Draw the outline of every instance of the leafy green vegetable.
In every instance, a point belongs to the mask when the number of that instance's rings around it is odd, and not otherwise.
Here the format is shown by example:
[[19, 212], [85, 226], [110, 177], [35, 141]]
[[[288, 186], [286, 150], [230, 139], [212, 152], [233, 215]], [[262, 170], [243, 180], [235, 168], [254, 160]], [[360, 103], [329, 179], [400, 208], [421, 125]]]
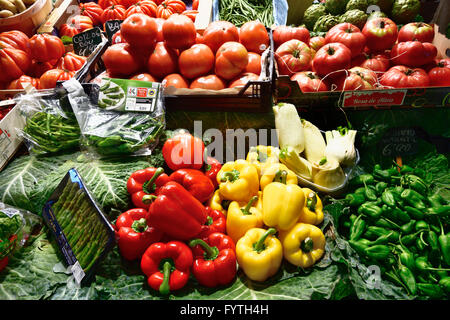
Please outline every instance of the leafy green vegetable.
[[[11, 217], [8, 216], [4, 213], [0, 211], [0, 239], [6, 240], [8, 237], [14, 234], [18, 231], [22, 224], [22, 222], [19, 215], [15, 215]], [[1, 249], [0, 252], [1, 254]]]

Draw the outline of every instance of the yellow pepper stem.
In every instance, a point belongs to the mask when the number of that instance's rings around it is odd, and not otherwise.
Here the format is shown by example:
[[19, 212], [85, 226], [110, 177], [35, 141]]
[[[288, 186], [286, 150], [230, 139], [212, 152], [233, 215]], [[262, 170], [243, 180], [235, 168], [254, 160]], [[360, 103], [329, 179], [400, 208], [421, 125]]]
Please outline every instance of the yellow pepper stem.
[[276, 172], [273, 182], [279, 182], [285, 184], [286, 184], [287, 178], [287, 171], [285, 170], [280, 170]]
[[276, 229], [274, 228], [269, 228], [260, 238], [257, 242], [253, 244], [253, 249], [259, 253], [265, 250], [265, 245], [264, 243], [266, 239], [268, 236], [276, 233]]
[[317, 202], [317, 197], [315, 192], [310, 192], [308, 195], [306, 203], [307, 208], [311, 211], [315, 212], [315, 210]]
[[250, 209], [255, 201], [258, 200], [258, 196], [255, 196], [250, 199], [250, 200], [244, 208], [241, 208], [242, 213], [245, 215], [251, 215]]
[[239, 179], [240, 173], [240, 172], [234, 169], [231, 171], [230, 171], [223, 173], [222, 178], [221, 176], [221, 181], [224, 182], [228, 181], [233, 182]]
[[305, 253], [308, 253], [312, 251], [314, 244], [314, 243], [311, 237], [307, 237], [302, 241], [300, 246], [301, 250]]

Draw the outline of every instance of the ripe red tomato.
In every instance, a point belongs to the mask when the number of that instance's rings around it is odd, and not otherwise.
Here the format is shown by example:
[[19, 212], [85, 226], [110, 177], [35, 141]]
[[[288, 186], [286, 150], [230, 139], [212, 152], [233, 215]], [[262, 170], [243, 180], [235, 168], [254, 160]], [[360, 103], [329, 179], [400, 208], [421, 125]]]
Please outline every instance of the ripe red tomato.
[[426, 72], [422, 69], [418, 68], [412, 69], [405, 66], [393, 66], [386, 72], [381, 76], [379, 81], [381, 85], [391, 88], [397, 88], [420, 87], [427, 87], [430, 82], [429, 77]]
[[408, 41], [406, 42], [400, 42], [394, 45], [391, 51], [391, 59], [393, 64], [409, 66], [410, 67], [417, 67], [425, 65], [433, 62], [437, 55], [437, 48], [433, 44], [426, 42], [423, 43], [418, 41]]
[[363, 34], [366, 38], [366, 44], [369, 49], [374, 52], [383, 51], [389, 49], [393, 46], [397, 39], [398, 34], [398, 30], [397, 26], [391, 19], [387, 18], [382, 18], [380, 17], [378, 18], [369, 19], [366, 23], [362, 31]]
[[0, 48], [0, 70], [3, 70], [0, 73], [0, 82], [4, 82], [7, 83], [18, 78], [27, 72], [30, 66], [31, 62], [29, 55], [25, 52], [21, 50], [11, 47]]
[[359, 67], [354, 67], [348, 70], [348, 75], [342, 76], [335, 81], [338, 90], [343, 91], [362, 90], [366, 90], [373, 89], [377, 82], [377, 76], [375, 72], [371, 70]]
[[103, 8], [98, 4], [94, 2], [89, 2], [85, 3], [80, 3], [79, 6], [81, 11], [80, 13], [81, 15], [89, 17], [92, 21], [94, 25], [101, 25], [102, 23], [101, 16], [103, 12]]
[[173, 14], [165, 21], [162, 28], [163, 32], [163, 37], [169, 47], [176, 49], [183, 50], [188, 48], [195, 44], [196, 40], [196, 29], [194, 23], [186, 16], [178, 14]]
[[304, 71], [296, 73], [290, 77], [292, 81], [297, 81], [301, 91], [304, 92], [308, 92], [327, 91], [329, 90], [327, 84], [323, 81], [321, 79], [317, 74], [317, 73], [310, 71]]
[[326, 44], [325, 39], [324, 37], [320, 36], [317, 36], [310, 38], [309, 43], [310, 48], [315, 50], [317, 53], [318, 49], [319, 49]]
[[415, 40], [422, 42], [433, 42], [434, 36], [434, 30], [433, 26], [422, 22], [413, 22], [405, 25], [399, 30], [398, 35], [398, 42], [414, 41]]
[[144, 14], [150, 17], [156, 17], [156, 13], [157, 7], [156, 3], [150, 0], [142, 0], [130, 6], [126, 11], [126, 17], [127, 17], [133, 14], [138, 13]]
[[83, 66], [87, 59], [86, 57], [78, 55], [73, 52], [67, 52], [64, 56], [59, 59], [56, 65], [56, 68], [60, 69], [64, 69], [70, 71], [78, 71]]
[[39, 82], [39, 88], [42, 89], [46, 89], [55, 88], [57, 83], [57, 81], [63, 81], [71, 79], [75, 74], [75, 72], [74, 71], [70, 71], [59, 69], [52, 69], [47, 71], [40, 77]]
[[52, 62], [41, 62], [34, 60], [32, 60], [29, 68], [28, 75], [35, 78], [40, 78], [41, 75], [47, 71], [54, 68], [56, 66], [53, 64], [53, 60]]
[[198, 10], [199, 4], [199, 0], [193, 0], [192, 5], [192, 9], [194, 10]]
[[156, 18], [155, 21], [157, 24], [157, 31], [156, 42], [160, 42], [165, 40], [164, 39], [162, 28], [165, 21], [165, 19], [160, 18]]
[[29, 76], [25, 75], [23, 75], [17, 79], [12, 81], [8, 86], [7, 89], [12, 90], [20, 90], [25, 89], [25, 87], [29, 84], [34, 87], [34, 88], [39, 89], [39, 79], [37, 78], [33, 78]]
[[442, 59], [438, 61], [435, 67], [431, 69], [428, 73], [430, 81], [430, 85], [433, 86], [450, 86], [450, 59], [446, 58], [448, 59]]
[[261, 72], [261, 57], [259, 54], [252, 52], [248, 52], [248, 63], [244, 71], [247, 72], [253, 73], [259, 75]]
[[65, 24], [62, 24], [59, 30], [59, 34], [61, 37], [64, 36], [72, 37], [77, 34], [87, 30], [93, 28], [93, 22], [90, 17], [82, 15], [78, 15], [73, 17]]
[[181, 14], [185, 15], [190, 18], [194, 23], [199, 12], [197, 11], [199, 10], [186, 10], [181, 13]]
[[304, 27], [296, 27], [280, 25], [274, 28], [272, 32], [275, 48], [278, 48], [282, 44], [290, 40], [295, 39], [299, 40], [307, 44], [309, 43], [310, 38], [310, 34], [308, 30]]
[[102, 59], [108, 72], [113, 75], [122, 76], [127, 77], [138, 72], [140, 68], [140, 64], [138, 59], [136, 58], [137, 54], [130, 46], [128, 43], [117, 43], [119, 44], [114, 44], [108, 47], [102, 57]]
[[180, 72], [185, 78], [190, 79], [198, 78], [198, 77], [209, 74], [212, 69], [214, 65], [215, 59], [214, 53], [212, 51], [207, 45], [203, 44], [194, 44], [192, 47], [182, 52], [181, 53], [178, 59], [178, 63], [180, 70]]
[[202, 39], [202, 43], [203, 43], [210, 47], [213, 52], [216, 53], [218, 49], [223, 43], [231, 41], [239, 42], [239, 35], [238, 30], [235, 25], [227, 21], [214, 21], [209, 24], [206, 28], [203, 33]]
[[328, 43], [317, 51], [312, 61], [312, 69], [322, 78], [326, 76], [331, 78], [335, 78], [341, 76], [342, 72], [346, 72], [344, 70], [349, 68], [351, 64], [351, 51], [344, 44], [340, 43]]
[[157, 82], [157, 81], [151, 74], [147, 73], [140, 73], [131, 77], [130, 80], [148, 81], [149, 82]]
[[191, 82], [189, 89], [194, 89], [198, 88], [212, 90], [218, 90], [225, 89], [226, 87], [226, 83], [220, 78], [216, 75], [212, 74], [211, 75], [203, 76], [198, 78]]
[[230, 81], [228, 88], [242, 87], [246, 85], [249, 81], [257, 81], [259, 78], [260, 77], [256, 74], [248, 72], [247, 72], [240, 75], [236, 78]]
[[125, 39], [122, 36], [120, 30], [118, 31], [113, 35], [111, 40], [111, 44], [124, 43], [126, 43]]
[[121, 36], [132, 46], [136, 48], [143, 49], [150, 49], [155, 45], [156, 41], [157, 31], [158, 27], [155, 18], [150, 17], [142, 13], [137, 13], [131, 15], [124, 20], [121, 26]]
[[185, 79], [182, 75], [175, 73], [173, 74], [168, 75], [163, 79], [162, 83], [164, 87], [167, 87], [172, 86], [176, 88], [189, 88], [189, 84], [187, 79]]
[[119, 4], [123, 6], [128, 9], [130, 7], [138, 2], [140, 0], [119, 0]]
[[219, 48], [216, 54], [215, 63], [215, 74], [223, 79], [230, 80], [234, 78], [243, 72], [248, 64], [248, 52], [244, 46], [238, 42], [226, 42]]
[[102, 21], [102, 23], [104, 23], [109, 20], [124, 20], [126, 16], [126, 8], [122, 5], [116, 4], [118, 5], [113, 5], [104, 9], [104, 10], [101, 17]]
[[312, 58], [312, 52], [308, 45], [302, 41], [295, 39], [293, 39], [283, 43], [275, 52], [275, 57], [278, 67], [278, 71], [280, 75], [288, 75], [290, 76], [297, 72], [304, 71], [308, 69], [310, 65]]
[[390, 60], [388, 54], [384, 53], [381, 53], [377, 54], [364, 54], [364, 58], [363, 62], [359, 64], [360, 67], [372, 70], [378, 74], [381, 74], [389, 69], [390, 65]]
[[177, 51], [167, 46], [166, 42], [158, 42], [155, 47], [153, 51], [150, 55], [148, 61], [148, 69], [151, 74], [158, 78], [164, 78], [166, 75], [177, 72], [178, 68], [178, 55]]
[[165, 0], [159, 5], [158, 5], [156, 13], [156, 17], [160, 18], [167, 19], [172, 15], [177, 13], [180, 14], [184, 11], [186, 10], [186, 4], [181, 0]]
[[327, 33], [325, 37], [325, 43], [333, 43], [337, 42], [343, 44], [349, 48], [352, 54], [352, 58], [362, 53], [365, 46], [366, 40], [365, 36], [362, 33], [359, 28], [349, 23], [340, 23], [330, 29]]
[[239, 40], [245, 47], [248, 51], [255, 52], [261, 54], [269, 47], [270, 43], [269, 36], [264, 24], [258, 21], [250, 21], [245, 23], [240, 27], [239, 34]]
[[17, 30], [12, 30], [14, 31], [7, 31], [0, 33], [0, 47], [10, 47], [18, 49], [30, 54], [30, 50], [28, 44], [28, 43], [30, 39], [29, 38], [26, 34], [22, 32]]
[[104, 10], [109, 7], [113, 6], [114, 5], [118, 5], [120, 4], [120, 0], [98, 0], [98, 5]]
[[181, 169], [187, 168], [200, 170], [202, 167], [204, 162], [203, 160], [205, 148], [204, 144], [202, 140], [188, 133], [180, 133], [169, 139], [163, 144], [162, 153], [163, 157], [168, 167], [175, 171]]
[[62, 40], [58, 37], [53, 35], [47, 34], [36, 34], [29, 40], [29, 46], [31, 54], [31, 58], [41, 62], [48, 62], [52, 60], [56, 60], [60, 59], [65, 52], [65, 48]]

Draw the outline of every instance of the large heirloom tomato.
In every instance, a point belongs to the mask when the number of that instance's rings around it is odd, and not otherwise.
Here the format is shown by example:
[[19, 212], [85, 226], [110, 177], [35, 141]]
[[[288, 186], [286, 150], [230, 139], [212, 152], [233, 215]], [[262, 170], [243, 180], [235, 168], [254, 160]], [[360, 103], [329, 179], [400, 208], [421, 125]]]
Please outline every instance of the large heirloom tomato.
[[40, 78], [41, 75], [47, 71], [54, 68], [55, 66], [53, 63], [53, 61], [49, 62], [41, 62], [34, 60], [32, 60], [30, 65], [29, 70], [27, 73], [30, 77]]
[[377, 81], [377, 77], [376, 73], [369, 69], [358, 67], [354, 67], [348, 70], [348, 75], [340, 77], [335, 83], [338, 90], [350, 91], [355, 90], [364, 90], [373, 89], [375, 86]]
[[293, 39], [283, 43], [275, 52], [275, 56], [278, 68], [279, 74], [282, 75], [291, 75], [297, 72], [304, 71], [308, 69], [310, 65], [312, 58], [312, 52], [308, 45], [302, 41], [295, 39]]
[[17, 79], [12, 81], [8, 86], [7, 89], [14, 90], [14, 89], [19, 90], [25, 89], [25, 87], [29, 84], [34, 87], [34, 88], [39, 89], [39, 79], [37, 78], [33, 78], [29, 76], [25, 75], [22, 75], [21, 77]]
[[309, 44], [310, 48], [316, 51], [317, 51], [323, 46], [326, 44], [325, 39], [324, 37], [320, 36], [316, 36], [311, 38], [310, 37]]
[[158, 42], [155, 47], [153, 51], [150, 55], [148, 61], [148, 71], [154, 76], [158, 78], [164, 78], [167, 74], [175, 73], [178, 69], [178, 56], [177, 51], [167, 46], [166, 42]]
[[222, 44], [230, 41], [239, 42], [239, 35], [238, 30], [235, 25], [227, 21], [214, 21], [209, 24], [204, 31], [201, 39], [202, 43], [203, 43], [210, 47], [214, 54]]
[[[333, 78], [341, 76], [344, 71], [350, 67], [351, 63], [351, 50], [341, 43], [329, 43], [319, 49], [315, 55], [312, 61], [312, 69], [321, 77], [327, 76]], [[342, 70], [339, 72], [337, 71]]]
[[189, 88], [189, 84], [187, 79], [185, 79], [182, 75], [175, 73], [173, 74], [167, 75], [163, 80], [162, 82], [165, 87], [174, 86], [172, 87], [179, 88]]
[[151, 74], [147, 73], [140, 73], [131, 77], [130, 80], [146, 81], [151, 82], [155, 82], [157, 81]]
[[317, 73], [309, 71], [303, 71], [301, 72], [295, 73], [295, 74], [291, 76], [291, 80], [297, 82], [301, 91], [304, 92], [308, 92], [327, 91], [329, 90], [327, 84], [323, 81], [321, 79], [317, 74]]
[[137, 13], [141, 13], [146, 15], [150, 17], [156, 17], [156, 12], [157, 6], [154, 1], [148, 0], [142, 0], [130, 6], [126, 11], [126, 15], [127, 17], [133, 14]]
[[240, 27], [239, 34], [239, 40], [245, 47], [248, 51], [255, 52], [261, 54], [269, 47], [270, 41], [268, 33], [265, 27], [261, 22], [257, 21], [250, 21], [245, 23]]
[[58, 37], [53, 35], [47, 34], [36, 34], [31, 38], [29, 42], [29, 46], [31, 54], [31, 58], [41, 62], [48, 62], [53, 60], [57, 60], [62, 57], [65, 52], [65, 48], [62, 40]]
[[122, 36], [120, 30], [118, 31], [113, 35], [111, 40], [111, 44], [124, 43], [126, 43], [126, 41]]
[[395, 88], [423, 87], [429, 86], [429, 77], [426, 72], [422, 69], [418, 68], [412, 69], [405, 66], [396, 66], [392, 67], [380, 77], [380, 84], [383, 86]]
[[197, 34], [195, 26], [193, 22], [186, 16], [179, 14], [172, 14], [164, 23], [162, 29], [163, 33], [163, 37], [168, 46], [172, 48], [182, 50], [186, 49], [190, 47], [196, 43], [196, 38]]
[[214, 54], [208, 46], [204, 44], [194, 44], [192, 47], [182, 52], [181, 53], [178, 59], [178, 63], [181, 74], [185, 77], [189, 79], [193, 79], [205, 75], [209, 74], [213, 68], [215, 60]]
[[156, 41], [157, 31], [158, 27], [155, 18], [150, 17], [142, 13], [137, 13], [131, 15], [124, 20], [121, 26], [120, 32], [123, 38], [132, 46], [136, 48], [145, 49], [150, 49], [155, 45]]
[[126, 16], [126, 8], [122, 5], [112, 5], [112, 6], [105, 8], [102, 14], [101, 18], [103, 23], [110, 20], [124, 20]]
[[194, 22], [196, 21], [196, 18], [199, 12], [197, 11], [199, 10], [186, 10], [181, 13], [182, 15], [186, 15], [188, 17]]
[[196, 79], [190, 84], [190, 89], [194, 89], [198, 88], [212, 90], [218, 90], [225, 89], [226, 87], [226, 83], [220, 78], [216, 75], [212, 74], [211, 75], [203, 76]]
[[103, 10], [114, 5], [118, 5], [120, 4], [120, 0], [98, 0], [98, 4]]
[[77, 15], [69, 19], [68, 23], [64, 24], [62, 24], [59, 30], [59, 35], [61, 36], [65, 36], [72, 37], [77, 34], [89, 29], [93, 29], [93, 22], [90, 17], [81, 15]]
[[0, 47], [10, 47], [18, 49], [24, 51], [29, 54], [30, 53], [28, 45], [29, 39], [29, 38], [26, 34], [22, 32], [17, 30], [12, 30], [14, 31], [8, 31], [0, 33]]
[[258, 54], [253, 52], [248, 52], [248, 63], [245, 69], [245, 72], [248, 72], [253, 73], [259, 75], [261, 72], [261, 55]]
[[413, 22], [405, 25], [399, 30], [398, 35], [398, 42], [412, 41], [416, 40], [422, 42], [433, 42], [434, 36], [434, 30], [433, 26], [422, 22]]
[[260, 77], [256, 74], [248, 72], [247, 72], [240, 75], [236, 78], [230, 81], [228, 88], [232, 88], [244, 86], [250, 81], [257, 81], [259, 78]]
[[245, 47], [241, 44], [237, 42], [226, 42], [219, 48], [216, 54], [215, 63], [215, 74], [224, 79], [229, 80], [233, 79], [244, 71], [248, 63], [248, 52]]
[[307, 44], [309, 43], [310, 38], [310, 34], [308, 30], [304, 27], [295, 27], [282, 25], [278, 25], [273, 30], [273, 37], [275, 48], [278, 48], [282, 44], [290, 40], [295, 39], [299, 40]]
[[442, 59], [437, 62], [436, 66], [431, 69], [428, 73], [430, 81], [430, 85], [433, 86], [450, 86], [450, 59]]
[[87, 59], [86, 57], [78, 55], [72, 52], [67, 52], [64, 56], [59, 59], [56, 68], [60, 69], [64, 69], [70, 71], [78, 71], [83, 66]]
[[117, 43], [119, 44], [114, 44], [107, 48], [105, 52], [102, 57], [102, 59], [108, 72], [113, 75], [118, 76], [129, 76], [138, 72], [140, 68], [140, 63], [136, 57], [137, 53], [133, 51], [128, 43]]
[[39, 88], [42, 89], [46, 89], [55, 88], [57, 83], [57, 81], [63, 81], [71, 79], [75, 74], [75, 72], [74, 71], [70, 71], [59, 69], [52, 69], [47, 71], [40, 77], [39, 82]]
[[352, 54], [352, 58], [362, 53], [365, 46], [366, 40], [365, 36], [362, 33], [359, 28], [349, 23], [340, 23], [330, 29], [327, 33], [325, 37], [325, 42], [328, 43], [338, 42], [343, 44], [349, 48]]
[[374, 52], [383, 51], [389, 49], [393, 46], [397, 39], [398, 34], [398, 30], [397, 26], [393, 21], [388, 18], [383, 18], [379, 17], [377, 18], [369, 19], [364, 26], [362, 32], [366, 39], [366, 44], [369, 49]]
[[424, 43], [417, 41], [408, 41], [406, 42], [400, 42], [395, 44], [391, 51], [391, 59], [393, 64], [409, 66], [410, 67], [417, 67], [425, 65], [433, 62], [437, 55], [437, 48], [433, 44], [429, 43]]
[[377, 73], [382, 73], [388, 70], [390, 66], [390, 62], [388, 54], [382, 53], [378, 54], [363, 54], [364, 56], [364, 60], [358, 65], [363, 68], [369, 69]]
[[126, 8], [128, 8], [137, 3], [140, 0], [119, 0], [119, 4], [122, 5]]
[[31, 61], [29, 55], [25, 52], [21, 50], [11, 47], [7, 47], [3, 48], [0, 48], [0, 82], [9, 82], [18, 78], [27, 72], [30, 66]]
[[160, 18], [167, 19], [172, 15], [176, 13], [179, 14], [186, 10], [186, 4], [181, 0], [165, 0], [158, 7], [157, 6], [156, 17]]
[[79, 6], [81, 11], [81, 15], [89, 17], [92, 21], [94, 25], [98, 25], [102, 24], [101, 16], [103, 12], [103, 8], [98, 4], [94, 2], [88, 2], [86, 3], [80, 3]]

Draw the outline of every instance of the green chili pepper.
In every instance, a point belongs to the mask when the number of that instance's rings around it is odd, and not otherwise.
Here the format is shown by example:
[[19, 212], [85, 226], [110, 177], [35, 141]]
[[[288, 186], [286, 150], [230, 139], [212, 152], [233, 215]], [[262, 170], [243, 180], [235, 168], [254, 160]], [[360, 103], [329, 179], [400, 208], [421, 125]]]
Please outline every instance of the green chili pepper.
[[352, 248], [358, 253], [362, 255], [366, 254], [365, 253], [365, 249], [371, 245], [371, 241], [370, 241], [366, 239], [360, 239], [358, 240], [349, 240], [349, 243]]
[[117, 94], [109, 94], [105, 95], [107, 96], [107, 98], [114, 100], [119, 100], [123, 98], [124, 97], [124, 93], [121, 93]]
[[368, 226], [363, 236], [369, 239], [373, 240], [380, 236], [390, 234], [392, 231], [386, 229], [381, 227], [373, 226]]
[[419, 252], [423, 252], [426, 248], [427, 244], [424, 241], [422, 237], [423, 233], [424, 232], [420, 233], [420, 236], [415, 239], [415, 243], [417, 248], [419, 251]]
[[109, 87], [111, 83], [109, 80], [107, 81], [101, 86], [99, 90], [102, 91], [103, 91], [109, 88]]
[[121, 137], [117, 135], [113, 135], [115, 136], [108, 136], [108, 137], [104, 139], [99, 141], [97, 144], [97, 146], [102, 148], [105, 147], [111, 147], [120, 145], [123, 141]]
[[403, 165], [400, 170], [400, 173], [403, 175], [408, 173], [412, 173], [414, 169], [411, 167], [407, 165]]
[[118, 101], [106, 98], [104, 98], [100, 100], [101, 103], [108, 106], [114, 106], [117, 102]]
[[372, 245], [374, 246], [367, 247], [364, 252], [369, 258], [377, 260], [381, 260], [387, 258], [387, 256], [391, 253], [390, 248], [386, 245]]
[[415, 295], [417, 291], [416, 281], [414, 275], [411, 270], [407, 267], [405, 266], [399, 261], [398, 271], [399, 275], [400, 278], [405, 285], [407, 287], [410, 294]]
[[398, 256], [400, 260], [400, 262], [413, 272], [415, 269], [415, 262], [414, 255], [405, 247], [400, 243], [400, 244], [394, 247], [400, 251], [400, 253]]
[[401, 229], [401, 227], [397, 224], [390, 220], [386, 218], [380, 218], [375, 222], [375, 226], [382, 227], [382, 228], [395, 229]]
[[422, 210], [426, 209], [426, 206], [423, 201], [425, 198], [414, 190], [410, 189], [406, 189], [401, 193], [401, 197], [408, 203], [412, 206], [420, 210]]
[[395, 219], [402, 223], [406, 223], [410, 221], [411, 219], [409, 215], [405, 212], [399, 208], [395, 207], [397, 208], [393, 208], [392, 213], [394, 215]]
[[351, 226], [350, 231], [350, 240], [358, 240], [364, 232], [366, 227], [366, 223], [362, 218], [362, 216], [358, 216], [358, 217]]
[[441, 279], [440, 278], [439, 284], [443, 290], [447, 293], [450, 293], [450, 277], [446, 277]]
[[382, 194], [381, 197], [382, 201], [387, 205], [391, 207], [395, 207], [396, 203], [395, 199], [393, 195], [389, 190], [385, 190]]
[[370, 174], [364, 174], [357, 176], [349, 181], [349, 185], [354, 185], [352, 186], [358, 185], [362, 185], [367, 184], [365, 185], [374, 184], [375, 182], [374, 177]]
[[400, 227], [400, 231], [404, 234], [409, 234], [413, 232], [415, 227], [416, 222], [415, 220], [411, 220], [411, 221], [405, 224]]
[[418, 256], [415, 260], [415, 265], [417, 270], [419, 270], [423, 272], [430, 271], [449, 271], [450, 269], [444, 268], [435, 268], [428, 262], [428, 258], [424, 256]]
[[361, 187], [357, 188], [354, 192], [356, 194], [362, 194], [364, 197], [365, 191], [365, 187]]
[[358, 214], [363, 214], [369, 217], [374, 219], [378, 219], [381, 215], [382, 213], [382, 209], [379, 207], [373, 204], [366, 202], [367, 203], [363, 203], [357, 210]]
[[445, 201], [439, 193], [437, 193], [427, 197], [428, 202], [430, 203], [432, 207], [439, 208], [446, 203], [445, 202]]
[[420, 293], [433, 299], [439, 299], [443, 297], [444, 293], [442, 289], [438, 284], [422, 283], [417, 283], [417, 288], [419, 292]]
[[445, 217], [450, 216], [450, 205], [443, 205], [440, 207], [435, 207], [427, 208], [426, 210], [427, 214], [432, 215], [436, 215], [441, 217]]
[[410, 246], [410, 245], [414, 244], [417, 237], [417, 233], [418, 234], [421, 232], [416, 232], [416, 233], [405, 235], [407, 236], [402, 236], [400, 239], [401, 243], [406, 246]]
[[102, 90], [102, 91], [105, 95], [107, 94], [120, 92], [121, 88], [117, 86], [113, 87], [112, 87]]
[[404, 206], [404, 209], [405, 211], [410, 217], [412, 219], [420, 220], [424, 218], [425, 214], [421, 211], [413, 207], [409, 206]]
[[358, 207], [366, 201], [366, 200], [363, 194], [353, 193], [351, 194], [347, 194], [345, 198], [345, 200], [348, 204], [350, 206], [354, 207]]
[[376, 201], [378, 197], [377, 196], [376, 192], [374, 188], [369, 186], [365, 186], [365, 196], [368, 200], [375, 201]]
[[371, 242], [371, 245], [375, 245], [386, 244], [390, 241], [391, 241], [393, 234], [394, 236], [394, 231], [391, 231], [391, 232], [385, 235], [382, 235], [380, 236], [375, 240]]
[[407, 174], [409, 175], [406, 175], [401, 178], [401, 182], [402, 186], [406, 186], [409, 188], [414, 190], [420, 194], [424, 196], [426, 196], [428, 191], [428, 187], [424, 181], [419, 177], [415, 175], [411, 174]]
[[385, 182], [381, 181], [379, 182], [375, 185], [375, 189], [378, 195], [382, 194], [387, 188], [388, 186], [389, 185]]
[[443, 227], [441, 222], [439, 220], [441, 230], [441, 234], [439, 235], [438, 240], [440, 247], [442, 255], [444, 261], [447, 266], [450, 266], [450, 233], [445, 234], [444, 231]]
[[415, 230], [417, 231], [424, 230], [428, 230], [429, 228], [429, 226], [427, 222], [423, 220], [420, 220], [416, 222], [415, 226]]
[[430, 230], [427, 233], [427, 235], [426, 240], [430, 247], [429, 258], [429, 260], [433, 263], [437, 263], [439, 262], [440, 254], [439, 243], [437, 234], [434, 231]]
[[391, 173], [387, 170], [383, 170], [379, 168], [377, 168], [373, 170], [373, 176], [376, 180], [380, 180], [390, 182], [391, 178]]

